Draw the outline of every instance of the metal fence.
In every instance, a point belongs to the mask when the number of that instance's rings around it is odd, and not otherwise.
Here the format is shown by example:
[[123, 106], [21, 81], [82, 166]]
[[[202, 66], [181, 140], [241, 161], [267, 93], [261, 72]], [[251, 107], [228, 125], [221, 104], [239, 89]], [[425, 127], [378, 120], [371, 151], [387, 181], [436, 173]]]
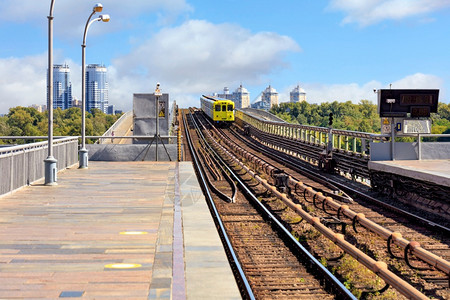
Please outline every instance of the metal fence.
[[[14, 146], [0, 148], [0, 195], [13, 191], [23, 186], [28, 185], [44, 177], [45, 171], [44, 161], [48, 155], [48, 141], [36, 143]], [[53, 148], [54, 156], [57, 160], [57, 169], [62, 170], [78, 162], [78, 137], [65, 138], [55, 139]]]
[[[389, 135], [379, 134], [375, 134], [360, 132], [346, 130], [330, 129], [331, 128], [303, 125], [293, 124], [282, 122], [271, 121], [250, 115], [244, 111], [236, 110], [236, 117], [253, 126], [260, 130], [283, 137], [291, 138], [323, 146], [325, 148], [330, 141], [331, 136], [332, 148], [334, 149], [347, 151], [364, 156], [369, 154], [368, 146], [370, 142], [382, 142], [389, 138]], [[332, 133], [330, 136], [330, 130]]]

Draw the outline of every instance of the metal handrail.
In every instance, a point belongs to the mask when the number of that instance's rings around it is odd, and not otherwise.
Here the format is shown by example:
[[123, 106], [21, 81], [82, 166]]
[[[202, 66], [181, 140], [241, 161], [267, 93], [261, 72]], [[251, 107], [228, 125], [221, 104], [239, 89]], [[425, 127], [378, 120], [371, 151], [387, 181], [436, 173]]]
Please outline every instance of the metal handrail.
[[[20, 145], [15, 145], [3, 147], [0, 148], [0, 155], [2, 155], [6, 153], [9, 153], [31, 149], [45, 148], [48, 144], [46, 140], [45, 141], [36, 143]], [[78, 137], [61, 137], [63, 138], [54, 137], [56, 138], [53, 143], [54, 144], [58, 144], [75, 140]], [[44, 137], [0, 137], [0, 139], [21, 139], [19, 138], [26, 139], [47, 139], [48, 137], [46, 136]]]

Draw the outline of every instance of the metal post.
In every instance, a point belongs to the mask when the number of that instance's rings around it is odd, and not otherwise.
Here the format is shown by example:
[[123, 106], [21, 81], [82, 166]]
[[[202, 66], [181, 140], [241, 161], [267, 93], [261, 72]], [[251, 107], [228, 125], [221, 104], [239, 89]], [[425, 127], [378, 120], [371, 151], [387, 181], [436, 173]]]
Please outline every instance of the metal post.
[[48, 114], [48, 157], [44, 160], [45, 172], [45, 185], [56, 185], [57, 177], [57, 160], [53, 156], [53, 18], [54, 0], [52, 0], [50, 8], [50, 12], [48, 18], [48, 84], [47, 88], [48, 98], [47, 108]]
[[87, 168], [88, 166], [88, 152], [85, 146], [85, 131], [86, 105], [86, 101], [85, 88], [86, 84], [85, 63], [85, 50], [86, 46], [83, 42], [82, 49], [82, 113], [82, 127], [81, 131], [82, 137], [82, 146], [80, 150], [79, 151], [79, 168]]
[[391, 118], [391, 160], [395, 160], [395, 148], [394, 143], [395, 145], [395, 135], [394, 122], [394, 118]]
[[85, 146], [86, 142], [85, 141], [86, 137], [85, 133], [86, 127], [85, 122], [86, 122], [85, 118], [86, 112], [86, 84], [85, 57], [86, 39], [89, 27], [94, 22], [98, 21], [109, 22], [109, 15], [102, 15], [98, 18], [91, 20], [92, 16], [97, 12], [102, 12], [103, 6], [98, 2], [94, 7], [92, 12], [87, 20], [85, 27], [83, 38], [83, 42], [81, 46], [82, 48], [82, 113], [82, 126], [81, 130], [82, 138], [82, 146], [79, 152], [79, 168], [88, 168], [88, 151]]
[[327, 154], [332, 153], [333, 149], [333, 136], [332, 129], [331, 127], [329, 128], [328, 137], [327, 150]]
[[[361, 139], [361, 153], [364, 157], [366, 155], [367, 147], [367, 140], [365, 139]], [[370, 142], [369, 143], [370, 145]]]
[[177, 136], [178, 152], [178, 160], [180, 163], [181, 159], [181, 132], [180, 128], [177, 128]]
[[156, 96], [156, 107], [155, 111], [156, 119], [156, 131], [155, 135], [156, 141], [156, 151], [155, 158], [157, 162], [158, 160], [158, 148], [159, 130], [159, 96]]
[[417, 139], [418, 145], [418, 160], [421, 160], [421, 151], [422, 153], [421, 148], [421, 135], [422, 134], [418, 133], [418, 141]]

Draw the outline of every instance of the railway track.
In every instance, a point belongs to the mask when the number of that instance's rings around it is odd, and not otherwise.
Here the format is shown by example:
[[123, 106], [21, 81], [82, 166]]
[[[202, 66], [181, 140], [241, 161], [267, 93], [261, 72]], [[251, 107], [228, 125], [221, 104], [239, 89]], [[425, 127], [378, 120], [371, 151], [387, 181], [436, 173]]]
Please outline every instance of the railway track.
[[[235, 267], [235, 271], [241, 269], [246, 278], [239, 278], [238, 282], [248, 282], [252, 292], [246, 291], [245, 284], [241, 284], [244, 298], [271, 299], [293, 298], [302, 299], [332, 299], [336, 298], [345, 299], [355, 299], [341, 283], [312, 256], [301, 252], [303, 248], [268, 211], [263, 208], [255, 195], [245, 188], [241, 180], [246, 181], [251, 185], [252, 179], [244, 174], [242, 180], [235, 175], [234, 181], [240, 182], [241, 188], [233, 198], [233, 188], [229, 180], [224, 180], [226, 172], [232, 173], [231, 169], [224, 170], [220, 161], [220, 157], [215, 159], [208, 158], [213, 151], [202, 139], [203, 137], [200, 128], [194, 129], [195, 120], [188, 117], [185, 123], [192, 145], [192, 156], [198, 159], [199, 171], [206, 180], [205, 186], [220, 188], [223, 195], [219, 196], [213, 195], [211, 201], [212, 211], [217, 211], [216, 221], [224, 226], [224, 232], [228, 236], [223, 240], [229, 240], [233, 250], [229, 252], [233, 260], [238, 260], [240, 267]], [[266, 192], [264, 188], [259, 187], [259, 195]], [[235, 201], [226, 201], [225, 196], [229, 199], [235, 198]], [[200, 148], [203, 148], [199, 159]], [[227, 189], [225, 182], [229, 185]]]
[[[385, 250], [388, 248], [386, 241], [369, 231], [358, 229], [357, 218], [350, 220], [342, 220], [336, 217], [332, 218], [327, 213], [324, 215], [318, 213], [317, 205], [315, 204], [309, 206], [304, 203], [305, 209], [316, 210], [312, 215], [322, 218], [322, 222], [326, 223], [330, 226], [339, 227], [341, 232], [345, 228], [353, 227], [356, 232], [350, 236], [346, 235], [346, 239], [353, 240], [354, 244], [368, 253], [373, 257], [382, 257], [396, 273], [407, 278], [406, 273], [410, 273], [408, 281], [420, 290], [424, 290], [432, 297], [446, 299], [448, 296], [448, 274], [433, 270], [414, 270], [409, 266], [414, 264], [416, 267], [425, 268], [426, 264], [415, 260], [410, 256], [410, 260], [406, 259], [406, 265], [399, 260], [386, 255], [386, 253], [391, 254], [395, 257], [399, 257], [398, 249], [395, 250], [393, 245], [389, 244], [389, 251]], [[439, 242], [430, 237], [431, 233], [423, 229], [410, 229], [407, 225], [396, 226], [399, 222], [399, 217], [394, 213], [386, 217], [385, 212], [381, 214], [357, 203], [351, 203], [352, 209], [359, 209], [365, 212], [364, 214], [385, 224], [390, 225], [394, 233], [402, 232], [404, 236], [411, 236], [415, 242], [419, 241], [420, 244], [428, 249], [435, 251], [443, 257], [448, 258], [448, 241], [446, 240]], [[286, 205], [281, 204], [275, 200], [263, 200], [271, 206], [274, 211], [286, 211]], [[294, 229], [298, 226], [288, 224], [296, 217], [288, 214], [286, 224], [292, 229], [297, 230], [299, 236], [303, 236], [302, 229]], [[322, 257], [329, 255], [313, 245], [309, 245], [316, 255]], [[222, 138], [229, 140], [234, 139], [236, 137], [230, 134]], [[330, 254], [342, 258], [342, 253], [335, 251]], [[302, 197], [311, 203], [315, 202], [313, 197]], [[334, 265], [338, 265], [331, 260], [326, 260], [325, 264]], [[405, 219], [399, 223], [407, 224], [409, 220]], [[277, 168], [286, 168], [282, 165]], [[286, 219], [286, 216], [279, 219]], [[299, 198], [295, 200], [299, 203]], [[282, 155], [278, 152], [277, 156]], [[266, 157], [265, 160], [271, 160]], [[218, 136], [215, 138], [222, 139]], [[358, 211], [359, 214], [363, 213]]]

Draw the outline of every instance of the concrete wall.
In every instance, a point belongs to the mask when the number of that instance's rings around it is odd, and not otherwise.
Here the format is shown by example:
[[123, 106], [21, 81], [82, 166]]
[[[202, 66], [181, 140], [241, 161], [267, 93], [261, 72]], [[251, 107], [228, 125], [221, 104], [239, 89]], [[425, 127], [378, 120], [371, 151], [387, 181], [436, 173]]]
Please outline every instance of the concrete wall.
[[[436, 159], [450, 159], [450, 143], [446, 142], [421, 142], [421, 159], [425, 160]], [[417, 141], [413, 143], [395, 143], [394, 148], [395, 153], [394, 158], [396, 160], [414, 160], [418, 159], [418, 146]], [[391, 143], [370, 143], [370, 149], [371, 161], [382, 161], [391, 160]]]
[[[154, 142], [149, 148], [149, 144], [138, 144], [134, 145], [118, 144], [103, 145], [99, 144], [87, 144], [86, 147], [88, 151], [89, 160], [94, 161], [155, 161], [156, 144]], [[169, 154], [172, 161], [177, 161], [177, 144], [164, 144]], [[158, 161], [169, 161], [169, 157], [161, 143], [158, 144]]]

